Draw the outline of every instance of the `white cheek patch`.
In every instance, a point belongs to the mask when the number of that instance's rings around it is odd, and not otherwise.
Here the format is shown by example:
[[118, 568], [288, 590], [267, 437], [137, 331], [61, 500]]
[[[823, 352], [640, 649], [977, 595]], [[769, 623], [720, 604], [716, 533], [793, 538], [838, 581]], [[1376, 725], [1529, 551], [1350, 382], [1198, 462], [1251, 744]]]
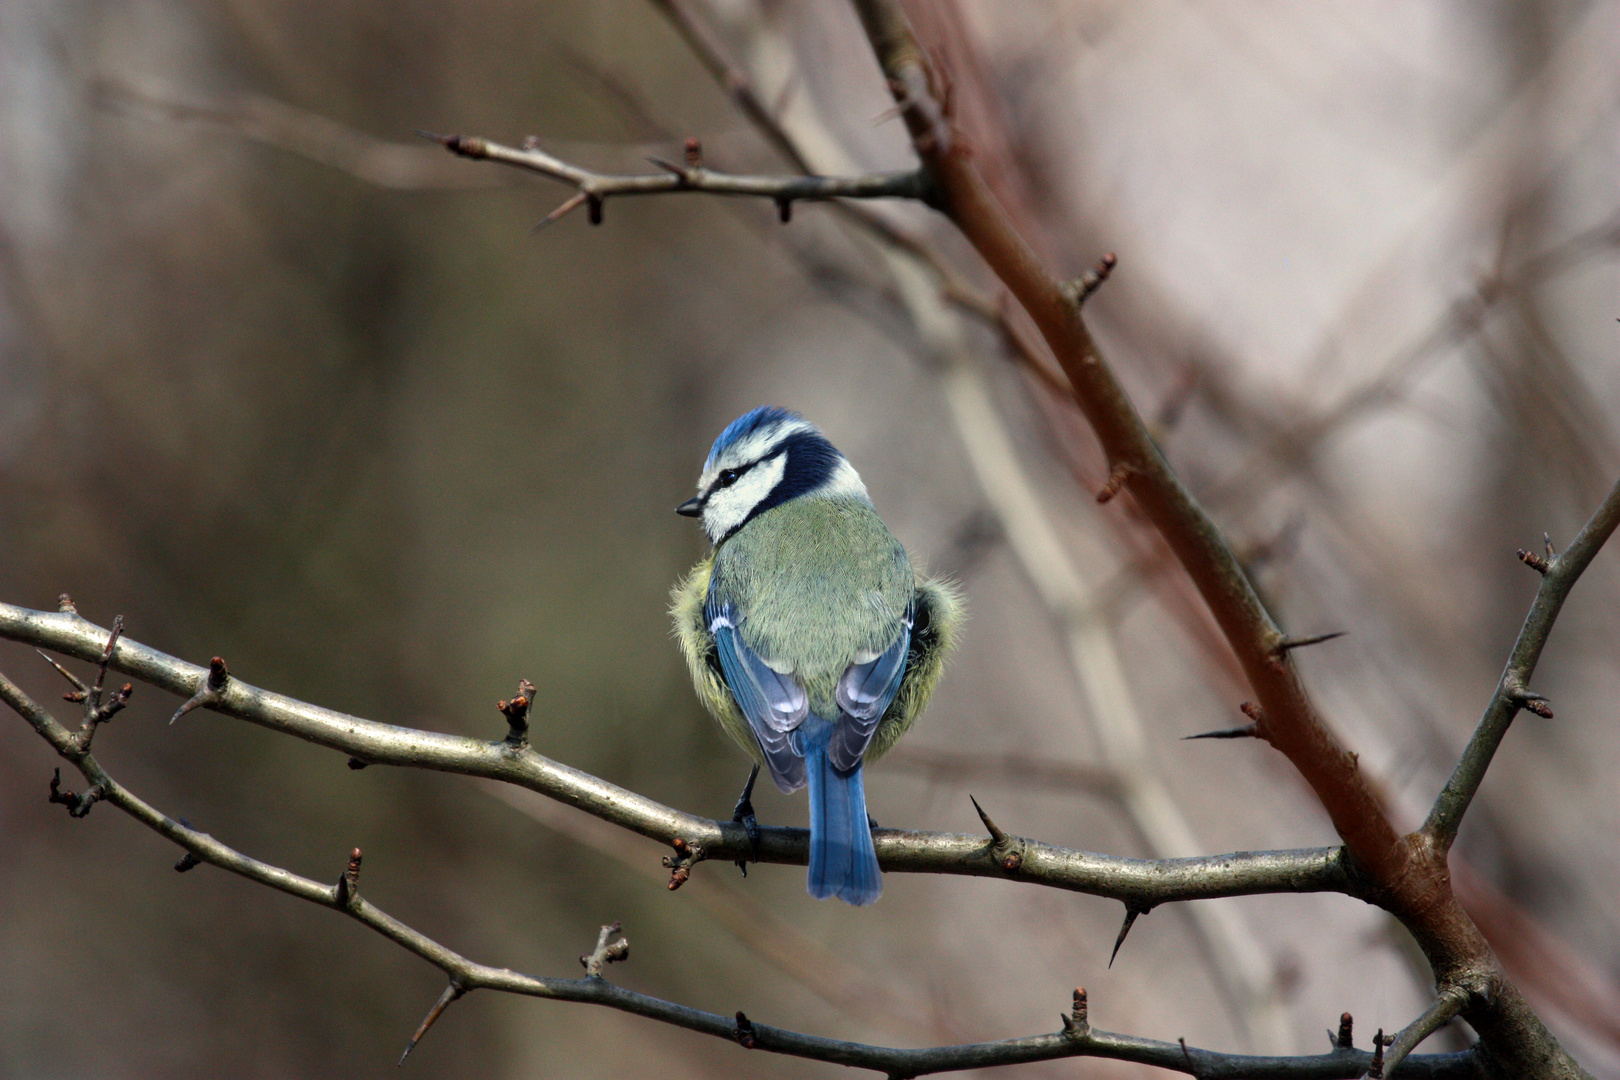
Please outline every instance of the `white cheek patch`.
[[765, 499], [783, 478], [786, 465], [786, 453], [780, 453], [775, 456], [760, 462], [745, 473], [732, 487], [715, 489], [706, 502], [702, 518], [703, 528], [713, 542], [717, 542], [746, 520], [755, 507]]

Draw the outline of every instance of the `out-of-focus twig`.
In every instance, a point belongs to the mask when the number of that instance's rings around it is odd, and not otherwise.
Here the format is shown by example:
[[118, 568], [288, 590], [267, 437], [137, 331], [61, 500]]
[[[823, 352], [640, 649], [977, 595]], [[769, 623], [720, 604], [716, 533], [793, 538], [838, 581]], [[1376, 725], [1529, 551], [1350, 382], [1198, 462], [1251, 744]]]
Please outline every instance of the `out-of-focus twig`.
[[920, 774], [932, 779], [975, 780], [997, 780], [1022, 787], [1035, 787], [1068, 794], [1081, 792], [1108, 799], [1117, 799], [1122, 785], [1117, 770], [1109, 766], [1075, 762], [1059, 764], [1048, 759], [1017, 755], [982, 755], [902, 746], [886, 754], [873, 768], [883, 771], [896, 770]]
[[[1103, 748], [1110, 790], [1149, 854], [1159, 857], [1196, 850], [1194, 834], [1171, 794], [1148, 763], [1143, 729], [1113, 637], [1078, 564], [1059, 537], [1018, 460], [962, 323], [950, 301], [949, 277], [939, 277], [940, 258], [890, 241], [882, 230], [868, 230], [894, 283], [898, 299], [913, 324], [929, 370], [938, 371], [955, 426], [984, 493], [1008, 541], [1049, 613], [1062, 627], [1084, 701], [1077, 716], [1090, 727]], [[1263, 1030], [1266, 1043], [1285, 1046], [1291, 1042], [1261, 946], [1234, 911], [1205, 906], [1186, 910], [1213, 977], [1225, 993], [1240, 1028], [1251, 1040]], [[837, 136], [824, 125], [804, 116], [792, 130], [754, 102], [745, 111], [773, 146], [782, 147], [794, 162], [844, 163]], [[731, 87], [753, 87], [753, 78], [725, 55], [688, 4], [665, 4], [707, 67]], [[1100, 284], [1114, 264], [1110, 257], [1070, 292], [1075, 305]], [[783, 53], [782, 45], [757, 44], [753, 51], [767, 56]], [[752, 21], [748, 31], [758, 38], [768, 32]], [[1001, 312], [1001, 323], [1012, 327], [1011, 312]]]
[[[1204, 493], [1203, 500], [1213, 506], [1243, 509], [1285, 474], [1309, 470], [1328, 441], [1361, 420], [1403, 400], [1415, 380], [1439, 358], [1480, 333], [1487, 320], [1503, 301], [1515, 297], [1532, 285], [1544, 285], [1549, 278], [1578, 267], [1593, 256], [1620, 247], [1620, 217], [1615, 217], [1514, 265], [1453, 300], [1417, 338], [1375, 368], [1374, 374], [1342, 394], [1331, 405], [1283, 425], [1273, 425], [1252, 410], [1246, 411], [1250, 425], [1270, 426], [1270, 433], [1259, 437], [1254, 450], [1229, 476]], [[1243, 397], [1222, 385], [1220, 371], [1210, 370], [1199, 379], [1200, 395], [1217, 394], [1230, 410]]]
[[488, 172], [460, 167], [425, 145], [412, 145], [379, 139], [317, 114], [259, 94], [244, 94], [228, 100], [200, 100], [186, 97], [177, 92], [109, 78], [96, 83], [99, 100], [118, 109], [225, 128], [253, 141], [335, 168], [379, 187], [407, 191], [488, 189], [508, 186], [512, 179]]
[[577, 191], [541, 222], [547, 225], [584, 204], [593, 223], [602, 221], [603, 205], [609, 198], [687, 192], [759, 198], [776, 202], [783, 221], [789, 220], [793, 202], [809, 200], [895, 198], [930, 201], [933, 197], [924, 174], [916, 170], [842, 177], [810, 175], [738, 175], [715, 170], [703, 165], [698, 140], [688, 140], [686, 159], [682, 164], [654, 158], [662, 173], [615, 175], [598, 173], [564, 161], [540, 149], [536, 140], [528, 139], [522, 148], [514, 148], [480, 136], [423, 134], [462, 158], [493, 161], [532, 172], [573, 186]]
[[1620, 486], [1618, 482], [1564, 552], [1538, 558], [1542, 581], [1494, 694], [1455, 770], [1438, 797], [1421, 832], [1442, 852], [1447, 851], [1504, 735], [1521, 707], [1551, 717], [1551, 709], [1527, 688], [1543, 648], [1568, 593], [1620, 522]]

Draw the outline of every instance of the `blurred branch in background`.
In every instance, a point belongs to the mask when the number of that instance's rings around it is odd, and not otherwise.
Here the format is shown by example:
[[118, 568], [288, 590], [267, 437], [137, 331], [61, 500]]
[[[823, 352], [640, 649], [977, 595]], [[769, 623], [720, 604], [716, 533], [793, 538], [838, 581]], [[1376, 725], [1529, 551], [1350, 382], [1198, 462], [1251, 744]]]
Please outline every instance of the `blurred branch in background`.
[[[686, 889], [711, 920], [813, 993], [853, 1018], [876, 1008], [923, 1036], [940, 1041], [948, 1036], [919, 1012], [917, 1001], [898, 994], [868, 972], [821, 946], [798, 927], [729, 883], [722, 874], [709, 875], [701, 886]], [[621, 869], [664, 886], [669, 877], [623, 830], [597, 818], [577, 813], [557, 802], [491, 780], [480, 785], [489, 795], [550, 830], [614, 862]]]
[[[1104, 767], [1114, 778], [1116, 804], [1125, 812], [1150, 858], [1192, 854], [1199, 845], [1173, 798], [1148, 762], [1142, 728], [1108, 624], [1101, 620], [1078, 565], [1054, 530], [1018, 460], [962, 322], [948, 301], [954, 277], [932, 272], [945, 258], [918, 245], [889, 244], [883, 231], [867, 229], [915, 337], [909, 348], [921, 355], [923, 370], [938, 373], [954, 423], [987, 503], [1051, 618], [1064, 630], [1082, 699], [1075, 716], [1103, 749]], [[1230, 908], [1195, 905], [1185, 910], [1196, 930], [1211, 975], [1222, 989], [1245, 1045], [1292, 1046], [1277, 1003], [1265, 949]], [[794, 131], [756, 102], [744, 109], [772, 146], [786, 148], [791, 160], [844, 171], [851, 159], [819, 111], [800, 110]], [[702, 27], [689, 3], [663, 5], [715, 75], [727, 87], [753, 87], [758, 80], [726, 55], [713, 33]], [[747, 22], [746, 55], [793, 57], [791, 42], [770, 39], [767, 22]], [[1030, 348], [1018, 351], [1034, 373], [1046, 370]], [[1003, 340], [1020, 341], [1011, 319], [1003, 317]], [[1106, 270], [1086, 283], [1086, 294], [1097, 287]], [[792, 73], [775, 72], [777, 79], [792, 79]]]
[[171, 89], [104, 79], [93, 88], [98, 101], [110, 108], [161, 119], [211, 125], [274, 148], [335, 168], [367, 183], [394, 190], [476, 190], [512, 184], [512, 177], [460, 168], [432, 149], [376, 138], [322, 116], [259, 94], [245, 94], [230, 102], [188, 99]]

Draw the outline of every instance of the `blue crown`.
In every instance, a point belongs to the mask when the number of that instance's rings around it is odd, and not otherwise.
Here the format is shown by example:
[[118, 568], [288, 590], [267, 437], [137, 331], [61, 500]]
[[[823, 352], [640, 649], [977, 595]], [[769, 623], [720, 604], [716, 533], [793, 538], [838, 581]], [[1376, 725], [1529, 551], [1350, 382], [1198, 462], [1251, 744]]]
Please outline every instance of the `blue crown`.
[[804, 419], [798, 414], [778, 406], [760, 406], [741, 416], [728, 425], [715, 440], [704, 468], [711, 466], [727, 448], [761, 429]]

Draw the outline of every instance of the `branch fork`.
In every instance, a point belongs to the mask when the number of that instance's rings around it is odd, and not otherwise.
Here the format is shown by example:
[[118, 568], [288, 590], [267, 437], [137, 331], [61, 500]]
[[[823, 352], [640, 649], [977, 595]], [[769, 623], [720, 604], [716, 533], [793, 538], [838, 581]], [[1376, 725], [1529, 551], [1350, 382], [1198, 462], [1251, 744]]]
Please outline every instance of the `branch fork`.
[[608, 198], [690, 192], [761, 198], [775, 202], [783, 221], [789, 220], [792, 202], [804, 200], [901, 198], [931, 203], [934, 197], [930, 177], [921, 169], [843, 177], [808, 175], [753, 175], [725, 173], [702, 165], [701, 146], [689, 139], [685, 166], [657, 158], [649, 160], [662, 171], [648, 174], [602, 174], [563, 161], [542, 150], [538, 139], [529, 136], [519, 149], [480, 137], [419, 131], [418, 135], [438, 143], [459, 157], [505, 163], [573, 186], [576, 192], [534, 226], [538, 231], [585, 204], [592, 225], [602, 222], [604, 204]]
[[661, 864], [672, 871], [667, 887], [671, 891], [678, 890], [689, 878], [693, 867], [707, 857], [703, 847], [689, 842], [678, 835], [670, 842], [675, 854], [663, 857]]
[[613, 935], [619, 933], [622, 927], [621, 923], [616, 922], [601, 926], [595, 949], [592, 953], [580, 956], [580, 963], [585, 968], [587, 978], [596, 979], [603, 979], [603, 967], [609, 963], [620, 962], [628, 959], [630, 946], [626, 938], [620, 937], [618, 941], [609, 942]]
[[[75, 688], [62, 696], [65, 701], [83, 704], [83, 718], [80, 728], [73, 736], [69, 758], [82, 757], [90, 752], [96, 729], [126, 707], [134, 689], [133, 684], [125, 683], [104, 700], [106, 674], [114, 652], [123, 633], [123, 619], [121, 615], [115, 617], [112, 629], [100, 656], [96, 681], [89, 687], [42, 650], [35, 649], [47, 663]], [[79, 614], [67, 594], [62, 594], [63, 612], [74, 615]], [[88, 811], [88, 803], [83, 811], [73, 816], [81, 816]]]

